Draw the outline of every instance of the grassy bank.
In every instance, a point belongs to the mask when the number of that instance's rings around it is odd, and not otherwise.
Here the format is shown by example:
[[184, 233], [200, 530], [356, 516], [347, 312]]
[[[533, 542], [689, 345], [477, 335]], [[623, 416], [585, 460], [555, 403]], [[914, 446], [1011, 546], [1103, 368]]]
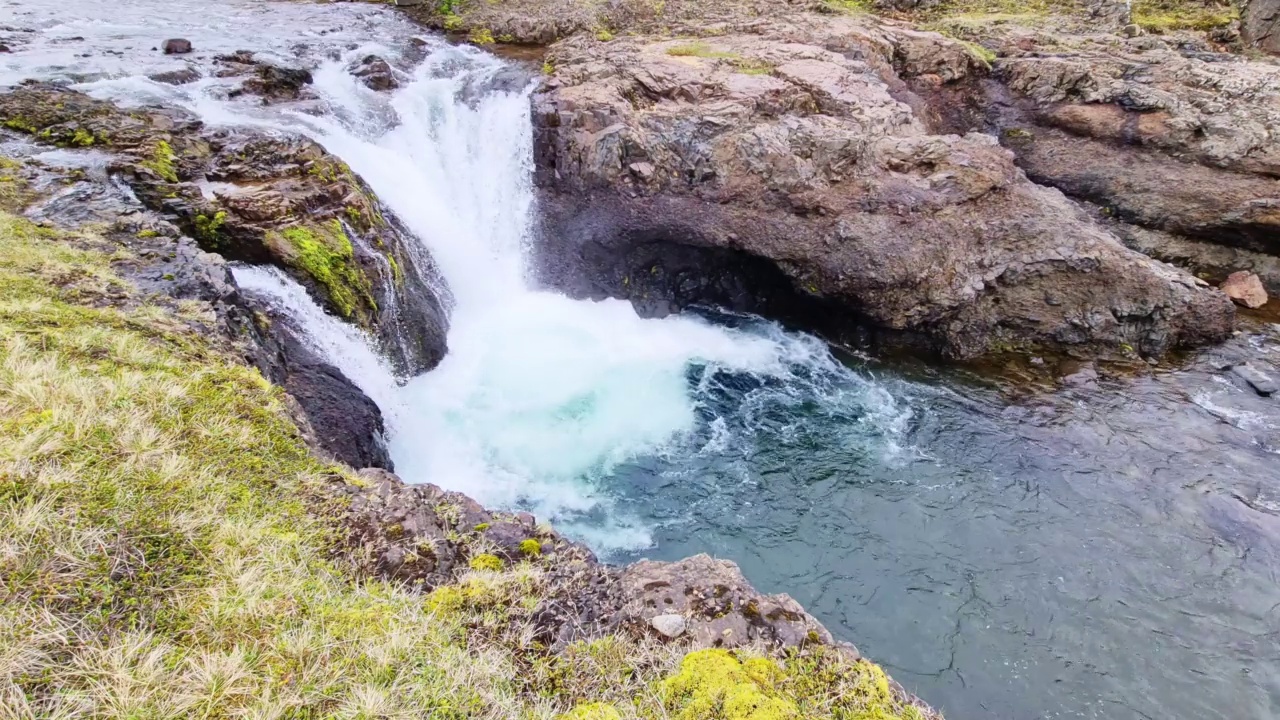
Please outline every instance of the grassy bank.
[[425, 595], [382, 581], [358, 578], [334, 552], [340, 509], [321, 499], [322, 480], [336, 474], [357, 482], [348, 469], [328, 466], [309, 455], [277, 389], [206, 339], [207, 309], [195, 303], [164, 308], [144, 301], [110, 269], [117, 250], [91, 235], [60, 233], [0, 212], [0, 634], [0, 718], [555, 718], [856, 718], [868, 720], [921, 717], [920, 711], [896, 703], [880, 668], [820, 649], [767, 659], [757, 653], [693, 652], [617, 636], [579, 644], [554, 657], [527, 639], [528, 620], [544, 586], [543, 573], [533, 561], [501, 567], [478, 555], [457, 583]]

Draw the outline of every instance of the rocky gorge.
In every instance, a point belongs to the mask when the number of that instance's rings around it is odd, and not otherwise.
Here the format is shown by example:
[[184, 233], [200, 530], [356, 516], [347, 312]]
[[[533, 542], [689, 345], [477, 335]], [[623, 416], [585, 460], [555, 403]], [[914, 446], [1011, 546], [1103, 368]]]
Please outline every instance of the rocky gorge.
[[[626, 299], [640, 316], [658, 318], [705, 306], [780, 320], [843, 346], [956, 360], [1073, 358], [1142, 368], [1227, 339], [1242, 325], [1230, 297], [1215, 286], [1241, 270], [1274, 295], [1276, 65], [1229, 54], [1204, 33], [1123, 36], [995, 21], [919, 30], [920, 20], [810, 3], [511, 3], [409, 9], [417, 19], [478, 43], [547, 45], [541, 80], [528, 97], [537, 206], [532, 257], [537, 282], [580, 299]], [[385, 408], [314, 346], [294, 314], [237, 283], [231, 264], [274, 267], [330, 314], [371, 336], [399, 377], [429, 376], [450, 357], [451, 318], [458, 306], [442, 257], [414, 241], [415, 230], [319, 135], [271, 125], [209, 123], [190, 107], [112, 102], [90, 88], [32, 78], [0, 93], [5, 157], [3, 210], [40, 223], [8, 231], [100, 252], [117, 278], [101, 290], [53, 274], [54, 301], [136, 313], [155, 306], [181, 319], [174, 335], [203, 337], [213, 355], [253, 367], [278, 388], [293, 439], [328, 464], [299, 485], [281, 481], [271, 492], [306, 498], [322, 527], [320, 549], [361, 582], [380, 583], [458, 628], [464, 650], [503, 655], [519, 681], [510, 696], [422, 701], [459, 717], [514, 716], [516, 705], [541, 717], [932, 717], [937, 713], [834, 635], [789, 595], [757, 592], [734, 563], [703, 554], [672, 562], [601, 563], [589, 548], [510, 506], [493, 513], [467, 495], [395, 476]], [[176, 87], [215, 77], [225, 100], [320, 116], [326, 111], [314, 67], [236, 49], [150, 75], [153, 82]], [[409, 81], [404, 68], [426, 52], [419, 38], [398, 62], [363, 53], [341, 70], [373, 93], [387, 94]], [[1223, 346], [1224, 364], [1261, 397], [1274, 393], [1265, 364], [1236, 341]], [[33, 674], [7, 673], [4, 701], [47, 711], [57, 703]], [[1268, 486], [1245, 492], [1250, 532], [1272, 533]], [[5, 401], [18, 435], [35, 437], [43, 410]], [[328, 712], [337, 705], [284, 681], [289, 707]], [[39, 158], [52, 148], [99, 157], [88, 170], [70, 170]], [[32, 483], [31, 458], [9, 450], [3, 471], [12, 486]], [[487, 78], [487, 89], [525, 86], [537, 68]], [[67, 612], [15, 584], [8, 597]], [[128, 621], [163, 633], [159, 610]], [[77, 652], [74, 641], [47, 652], [53, 663]], [[112, 614], [103, 629], [109, 637], [125, 616]], [[414, 695], [397, 678], [388, 694]], [[4, 43], [23, 53], [21, 33]]]

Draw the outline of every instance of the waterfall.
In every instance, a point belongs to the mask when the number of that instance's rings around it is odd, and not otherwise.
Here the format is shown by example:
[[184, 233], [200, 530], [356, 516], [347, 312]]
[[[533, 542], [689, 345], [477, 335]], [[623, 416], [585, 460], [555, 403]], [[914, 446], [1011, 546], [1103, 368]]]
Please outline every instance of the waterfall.
[[[836, 362], [821, 342], [758, 320], [728, 317], [714, 323], [695, 315], [642, 320], [626, 301], [576, 301], [529, 284], [527, 244], [534, 211], [529, 75], [478, 49], [427, 39], [418, 59], [404, 56], [416, 28], [381, 10], [346, 6], [236, 4], [231, 17], [214, 19], [178, 0], [165, 17], [176, 24], [198, 16], [201, 41], [222, 52], [248, 41], [277, 59], [299, 52], [312, 65], [317, 105], [306, 110], [228, 99], [229, 81], [211, 74], [190, 85], [169, 87], [132, 74], [113, 75], [81, 85], [95, 95], [126, 104], [153, 102], [185, 106], [210, 126], [246, 126], [308, 134], [358, 173], [436, 264], [449, 288], [449, 353], [436, 369], [416, 378], [395, 378], [361, 333], [324, 314], [297, 284], [278, 271], [236, 268], [237, 281], [291, 316], [313, 349], [340, 369], [383, 409], [396, 468], [407, 482], [430, 482], [467, 493], [490, 507], [527, 508], [604, 552], [649, 547], [654, 520], [643, 517], [647, 476], [673, 477], [685, 468], [717, 463], [736, 468], [758, 437], [790, 432], [773, 417], [787, 408], [828, 407], [892, 443], [909, 411], [898, 407], [889, 395]], [[67, 31], [91, 35], [140, 67], [156, 67], [156, 56], [137, 51], [135, 19], [128, 13], [69, 26]], [[368, 53], [391, 58], [401, 70], [400, 89], [383, 94], [364, 87], [346, 68]], [[243, 29], [268, 22], [298, 27], [302, 45], [270, 32]], [[56, 44], [49, 44], [50, 65], [66, 61]], [[632, 491], [620, 490], [619, 473], [628, 477]]]

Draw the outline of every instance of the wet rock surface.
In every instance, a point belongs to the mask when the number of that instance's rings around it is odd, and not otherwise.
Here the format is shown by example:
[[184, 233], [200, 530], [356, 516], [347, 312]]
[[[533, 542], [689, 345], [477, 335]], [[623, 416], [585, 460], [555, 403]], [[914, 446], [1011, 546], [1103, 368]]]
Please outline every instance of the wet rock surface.
[[[1028, 181], [1009, 154], [987, 134], [932, 135], [933, 112], [913, 89], [962, 82], [983, 72], [963, 46], [933, 34], [868, 27], [842, 17], [803, 28], [756, 23], [749, 34], [726, 34], [702, 40], [617, 39], [604, 44], [580, 35], [556, 44], [548, 57], [557, 72], [534, 100], [537, 176], [548, 212], [542, 234], [546, 281], [579, 294], [608, 294], [647, 301], [653, 285], [631, 279], [663, 274], [662, 260], [643, 265], [627, 262], [641, 247], [665, 246], [734, 253], [774, 267], [791, 305], [822, 304], [840, 336], [868, 329], [953, 357], [966, 358], [1009, 347], [1087, 348], [1102, 354], [1126, 344], [1145, 356], [1223, 339], [1233, 326], [1230, 301], [1195, 278], [1135, 253], [1061, 194]], [[684, 303], [669, 293], [658, 302]]]
[[385, 217], [375, 196], [347, 167], [312, 141], [301, 137], [245, 131], [209, 131], [195, 120], [173, 109], [124, 110], [71, 90], [49, 85], [30, 84], [0, 96], [0, 121], [45, 143], [72, 148], [94, 148], [112, 153], [111, 172], [125, 181], [146, 205], [174, 222], [203, 249], [237, 261], [279, 266], [304, 285], [323, 306], [379, 336], [404, 372], [417, 372], [434, 366], [444, 354], [446, 318], [435, 288], [441, 286], [431, 259], [407, 238], [395, 220]]

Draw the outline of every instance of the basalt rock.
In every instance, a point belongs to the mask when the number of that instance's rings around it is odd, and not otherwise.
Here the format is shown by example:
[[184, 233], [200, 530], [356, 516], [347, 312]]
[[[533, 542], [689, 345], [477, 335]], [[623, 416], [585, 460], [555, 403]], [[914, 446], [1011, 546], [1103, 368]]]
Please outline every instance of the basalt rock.
[[932, 89], [978, 82], [983, 66], [964, 46], [931, 33], [860, 26], [854, 19], [840, 18], [801, 26], [754, 25], [754, 34], [724, 34], [698, 41], [630, 38], [601, 43], [583, 35], [559, 42], [547, 57], [556, 73], [534, 99], [536, 178], [545, 214], [540, 250], [544, 281], [579, 295], [628, 297], [658, 313], [693, 303], [716, 303], [769, 313], [770, 305], [790, 309], [798, 322], [838, 335], [872, 333], [962, 359], [1009, 347], [1086, 348], [1103, 353], [1130, 347], [1145, 355], [1220, 340], [1232, 330], [1234, 314], [1227, 298], [1196, 278], [1131, 251], [1060, 192], [1029, 182], [1009, 151], [985, 134], [935, 134], [939, 114], [920, 94]]
[[[381, 469], [362, 470], [355, 485], [335, 477], [329, 488], [343, 501], [345, 524], [351, 531], [343, 543], [344, 555], [355, 557], [368, 573], [425, 590], [449, 583], [468, 568], [468, 558], [514, 543], [494, 540], [499, 535], [537, 541], [539, 553], [507, 554], [507, 560], [529, 560], [543, 572], [544, 599], [532, 613], [534, 638], [557, 653], [572, 643], [618, 632], [688, 643], [692, 647], [736, 647], [753, 644], [776, 648], [814, 644], [837, 645], [856, 658], [854, 646], [835, 642], [827, 630], [788, 595], [762, 595], [749, 584], [736, 564], [702, 554], [676, 562], [643, 561], [620, 567], [600, 563], [586, 547], [565, 538], [549, 527], [537, 525], [531, 515], [489, 512], [467, 496], [430, 485], [404, 485], [398, 477]], [[681, 619], [681, 632], [673, 631], [672, 615]], [[668, 632], [653, 626], [658, 617]]]
[[311, 71], [301, 68], [292, 68], [266, 63], [256, 63], [254, 76], [244, 81], [240, 88], [231, 94], [235, 96], [246, 93], [262, 97], [264, 101], [292, 101], [304, 97], [305, 87], [313, 83]]
[[143, 203], [174, 221], [206, 251], [215, 252], [231, 260], [279, 266], [304, 285], [323, 306], [377, 335], [403, 371], [417, 372], [434, 366], [444, 354], [446, 318], [437, 289], [441, 284], [430, 259], [383, 210], [369, 188], [342, 163], [306, 137], [240, 131], [209, 131], [193, 118], [175, 110], [146, 108], [127, 111], [64, 88], [32, 83], [0, 96], [0, 123], [30, 133], [39, 140], [65, 146], [103, 148], [113, 153], [112, 172], [129, 184]]

